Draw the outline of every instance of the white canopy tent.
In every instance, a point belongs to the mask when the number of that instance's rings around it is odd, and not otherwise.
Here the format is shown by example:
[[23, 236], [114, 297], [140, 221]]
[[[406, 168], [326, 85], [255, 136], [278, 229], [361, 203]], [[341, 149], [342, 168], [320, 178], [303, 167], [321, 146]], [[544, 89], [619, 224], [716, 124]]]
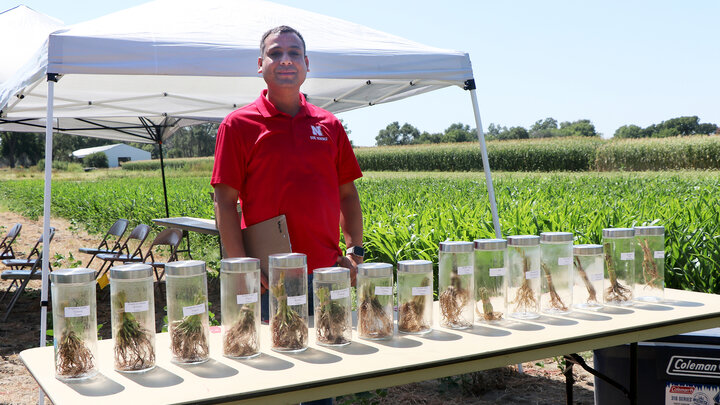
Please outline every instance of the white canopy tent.
[[[302, 90], [310, 102], [335, 113], [392, 101], [450, 86], [457, 86], [469, 91], [475, 116], [496, 236], [500, 238], [500, 228], [469, 56], [465, 53], [431, 47], [342, 20], [260, 0], [157, 0], [53, 32], [29, 61], [0, 87], [0, 130], [42, 122], [49, 123], [46, 127], [46, 162], [51, 161], [53, 131], [122, 140], [131, 127], [156, 128], [159, 142], [184, 119], [190, 122], [219, 121], [231, 111], [254, 100], [266, 86], [257, 71], [260, 37], [267, 29], [279, 25], [289, 25], [299, 30], [307, 43], [310, 71]], [[49, 227], [51, 180], [50, 164], [45, 167], [45, 233]], [[47, 300], [48, 253], [46, 245], [43, 260], [43, 303]], [[43, 307], [42, 330], [43, 334], [47, 307]], [[93, 132], [75, 126], [96, 127]]]

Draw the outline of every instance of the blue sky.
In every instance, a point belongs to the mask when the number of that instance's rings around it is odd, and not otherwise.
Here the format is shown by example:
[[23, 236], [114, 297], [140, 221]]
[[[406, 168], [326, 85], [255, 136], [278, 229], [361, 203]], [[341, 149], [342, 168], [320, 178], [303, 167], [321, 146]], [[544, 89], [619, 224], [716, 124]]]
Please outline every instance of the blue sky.
[[[588, 118], [605, 137], [611, 136], [619, 126], [629, 124], [645, 126], [678, 116], [697, 115], [701, 121], [719, 124], [720, 68], [720, 2], [714, 1], [494, 1], [477, 0], [409, 1], [365, 0], [358, 2], [308, 0], [275, 0], [280, 3], [348, 20], [432, 46], [465, 51], [470, 55], [473, 66], [483, 127], [491, 124], [529, 127], [536, 121], [550, 116], [562, 122]], [[356, 145], [373, 146], [378, 131], [393, 121], [408, 122], [422, 131], [440, 132], [456, 121], [475, 126], [469, 93], [454, 87], [400, 101], [339, 114], [353, 131], [350, 136]], [[80, 22], [145, 2], [141, 0], [90, 1], [86, 0], [25, 0], [22, 4], [71, 24]], [[0, 0], [0, 9], [4, 10], [22, 3]]]

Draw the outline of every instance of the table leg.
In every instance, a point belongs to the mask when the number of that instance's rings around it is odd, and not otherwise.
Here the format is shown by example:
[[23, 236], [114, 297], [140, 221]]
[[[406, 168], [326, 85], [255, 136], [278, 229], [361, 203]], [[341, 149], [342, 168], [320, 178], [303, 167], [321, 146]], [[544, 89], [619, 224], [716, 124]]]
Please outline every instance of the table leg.
[[632, 405], [637, 405], [638, 381], [638, 342], [634, 342], [630, 344], [630, 387], [629, 391], [630, 403]]
[[573, 405], [573, 387], [574, 383], [573, 370], [574, 361], [570, 355], [564, 355], [565, 365], [563, 371], [566, 381], [565, 385], [566, 391], [566, 405]]

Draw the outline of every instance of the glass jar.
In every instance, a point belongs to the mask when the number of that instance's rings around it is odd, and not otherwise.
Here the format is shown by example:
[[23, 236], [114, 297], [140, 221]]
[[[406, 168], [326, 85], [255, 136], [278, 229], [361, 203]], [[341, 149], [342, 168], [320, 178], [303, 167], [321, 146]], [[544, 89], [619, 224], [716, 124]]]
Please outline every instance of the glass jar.
[[324, 346], [344, 346], [350, 344], [352, 337], [352, 319], [351, 315], [352, 305], [350, 294], [350, 269], [342, 267], [317, 268], [313, 272], [314, 304], [314, 320], [317, 344]]
[[541, 311], [550, 314], [566, 314], [572, 311], [573, 261], [573, 234], [568, 232], [542, 232], [540, 236], [541, 258]]
[[111, 304], [112, 334], [114, 342], [114, 367], [117, 372], [138, 373], [149, 371], [156, 366], [155, 336], [155, 314], [153, 272], [152, 266], [146, 264], [135, 263], [111, 267], [109, 271], [111, 298]]
[[508, 265], [509, 271], [508, 278], [507, 301], [509, 316], [518, 319], [534, 319], [539, 317], [540, 291], [541, 278], [539, 237], [534, 235], [516, 235], [507, 237], [508, 247]]
[[207, 281], [205, 262], [196, 260], [170, 262], [166, 264], [166, 275], [167, 307], [169, 331], [171, 343], [171, 361], [180, 364], [195, 364], [209, 361], [209, 327]]
[[474, 286], [473, 243], [461, 241], [446, 241], [439, 244], [439, 292], [438, 297], [441, 316], [440, 322], [441, 326], [452, 329], [466, 329], [472, 327], [474, 320]]
[[426, 334], [432, 331], [433, 295], [433, 269], [432, 262], [425, 260], [406, 260], [398, 262], [397, 276], [398, 280], [397, 292], [398, 296], [398, 331], [407, 334]]
[[635, 248], [635, 271], [636, 273], [635, 300], [649, 302], [661, 302], [664, 298], [664, 275], [665, 249], [664, 226], [642, 226], [640, 227], [634, 227], [636, 247]]
[[59, 269], [50, 273], [53, 316], [55, 372], [55, 376], [58, 380], [65, 381], [85, 379], [95, 376], [98, 372], [97, 355], [97, 329], [95, 271], [87, 268], [76, 268], [74, 269]]
[[260, 281], [260, 260], [255, 258], [228, 258], [221, 261], [220, 281], [221, 289], [221, 299], [223, 355], [232, 358], [250, 358], [260, 355], [259, 337], [260, 323], [260, 308], [261, 304], [259, 300], [261, 292]]
[[374, 340], [391, 340], [394, 334], [393, 283], [393, 265], [386, 263], [363, 263], [358, 265], [357, 284], [357, 326], [358, 336], [363, 339]]
[[503, 239], [479, 239], [474, 241], [474, 248], [475, 252], [474, 263], [475, 301], [475, 313], [480, 320], [492, 323], [497, 322], [503, 319], [503, 314], [506, 310], [506, 285], [507, 241]]
[[297, 253], [287, 253], [269, 255], [270, 314], [271, 344], [272, 350], [280, 352], [300, 352], [306, 350], [308, 346], [308, 299], [307, 258], [305, 254]]
[[575, 274], [574, 278], [573, 299], [574, 307], [587, 310], [598, 310], [603, 307], [597, 294], [603, 292], [604, 266], [603, 246], [598, 244], [584, 244], [582, 245], [575, 245], [573, 249]]
[[603, 295], [604, 303], [608, 304], [626, 306], [631, 306], [633, 302], [634, 279], [635, 263], [635, 249], [634, 230], [631, 228], [607, 228], [602, 230], [603, 240], [605, 271], [605, 289]]

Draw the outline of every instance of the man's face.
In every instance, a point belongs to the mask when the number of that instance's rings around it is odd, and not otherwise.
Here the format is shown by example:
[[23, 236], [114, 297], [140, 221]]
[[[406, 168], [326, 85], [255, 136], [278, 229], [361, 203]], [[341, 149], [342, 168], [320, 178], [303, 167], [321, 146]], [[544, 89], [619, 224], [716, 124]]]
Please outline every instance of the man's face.
[[258, 73], [262, 73], [264, 79], [269, 89], [276, 88], [295, 88], [298, 90], [304, 81], [307, 74], [309, 63], [308, 59], [305, 55], [302, 43], [299, 37], [293, 33], [281, 33], [279, 34], [270, 34], [265, 40], [265, 50], [263, 55], [258, 58]]

